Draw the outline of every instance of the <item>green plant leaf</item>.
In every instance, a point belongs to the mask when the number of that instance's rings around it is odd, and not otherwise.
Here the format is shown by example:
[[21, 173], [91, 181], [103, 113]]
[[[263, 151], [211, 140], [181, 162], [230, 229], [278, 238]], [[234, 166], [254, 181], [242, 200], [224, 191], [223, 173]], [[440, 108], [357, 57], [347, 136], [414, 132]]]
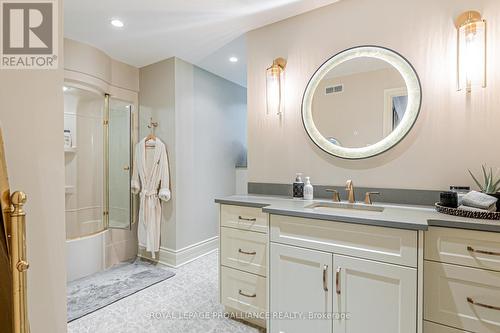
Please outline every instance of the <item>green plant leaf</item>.
[[488, 182], [488, 178], [485, 165], [483, 165], [481, 166], [482, 170], [484, 179], [484, 184], [483, 191], [487, 192]]
[[488, 181], [488, 192], [486, 193], [493, 193], [495, 192], [493, 186], [493, 171], [491, 166], [490, 169]]
[[481, 190], [484, 190], [482, 185], [481, 184], [470, 170], [471, 169], [468, 169], [469, 173], [475, 182]]
[[500, 188], [500, 178], [494, 183], [493, 187], [494, 193], [498, 192], [498, 191]]

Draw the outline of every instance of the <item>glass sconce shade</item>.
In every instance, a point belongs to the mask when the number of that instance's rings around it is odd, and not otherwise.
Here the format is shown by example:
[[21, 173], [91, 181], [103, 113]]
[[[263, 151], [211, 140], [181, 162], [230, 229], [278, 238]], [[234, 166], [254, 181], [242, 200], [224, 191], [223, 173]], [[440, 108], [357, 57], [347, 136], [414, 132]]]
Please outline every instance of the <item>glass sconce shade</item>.
[[273, 61], [273, 65], [266, 70], [266, 106], [267, 114], [273, 114], [282, 115], [284, 108], [284, 103], [283, 99], [284, 93], [284, 70], [286, 66], [286, 60], [282, 58], [278, 58]]
[[458, 41], [457, 78], [458, 90], [466, 89], [467, 93], [471, 91], [473, 87], [486, 87], [486, 21], [481, 18], [481, 13], [474, 11], [470, 11], [462, 14], [458, 17], [456, 22]]

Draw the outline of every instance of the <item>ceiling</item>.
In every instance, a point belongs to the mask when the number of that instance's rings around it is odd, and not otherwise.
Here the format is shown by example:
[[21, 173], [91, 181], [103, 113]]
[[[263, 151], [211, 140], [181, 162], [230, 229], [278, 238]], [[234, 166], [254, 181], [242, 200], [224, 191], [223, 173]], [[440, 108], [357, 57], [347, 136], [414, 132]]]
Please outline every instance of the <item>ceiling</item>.
[[[65, 0], [65, 37], [92, 45], [102, 50], [112, 57], [129, 64], [140, 67], [174, 56], [185, 60], [241, 85], [246, 87], [246, 46], [244, 34], [251, 30], [336, 2], [338, 0], [103, 0]], [[125, 23], [124, 28], [116, 28], [110, 25], [110, 21], [117, 18]], [[238, 63], [231, 63], [227, 60], [232, 56], [238, 57]]]

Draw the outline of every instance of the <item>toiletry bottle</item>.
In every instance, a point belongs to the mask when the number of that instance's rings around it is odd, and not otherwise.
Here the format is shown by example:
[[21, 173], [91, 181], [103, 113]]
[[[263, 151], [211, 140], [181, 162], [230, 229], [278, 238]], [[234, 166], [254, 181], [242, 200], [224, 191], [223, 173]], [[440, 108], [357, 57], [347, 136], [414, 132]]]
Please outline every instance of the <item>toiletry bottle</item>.
[[301, 177], [302, 175], [301, 173], [297, 173], [296, 178], [293, 184], [293, 198], [303, 198], [304, 196], [304, 184]]
[[452, 186], [454, 185], [450, 186], [450, 191], [452, 192], [456, 192], [457, 194], [457, 206], [458, 206], [462, 205], [462, 201], [464, 196], [471, 191], [469, 186]]
[[310, 177], [305, 177], [304, 195], [304, 199], [307, 200], [313, 200], [313, 187], [310, 181]]
[[67, 129], [65, 129], [64, 132], [64, 147], [67, 148], [71, 148], [72, 146], [72, 138], [71, 131]]

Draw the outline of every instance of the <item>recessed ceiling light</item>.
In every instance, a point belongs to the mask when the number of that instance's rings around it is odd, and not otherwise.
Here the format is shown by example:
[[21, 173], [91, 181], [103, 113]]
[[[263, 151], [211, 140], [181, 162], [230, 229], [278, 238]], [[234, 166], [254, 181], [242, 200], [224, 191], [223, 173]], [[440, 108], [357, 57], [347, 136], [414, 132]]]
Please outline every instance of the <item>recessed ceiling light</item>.
[[115, 27], [120, 28], [124, 27], [124, 25], [123, 21], [122, 21], [118, 19], [114, 19], [112, 20], [111, 21], [111, 25], [113, 25]]
[[233, 56], [234, 57], [230, 57], [229, 60], [230, 62], [234, 63], [238, 62], [238, 58]]
[[66, 86], [63, 86], [62, 90], [63, 88], [63, 92], [65, 92], [69, 90], [70, 89]]

